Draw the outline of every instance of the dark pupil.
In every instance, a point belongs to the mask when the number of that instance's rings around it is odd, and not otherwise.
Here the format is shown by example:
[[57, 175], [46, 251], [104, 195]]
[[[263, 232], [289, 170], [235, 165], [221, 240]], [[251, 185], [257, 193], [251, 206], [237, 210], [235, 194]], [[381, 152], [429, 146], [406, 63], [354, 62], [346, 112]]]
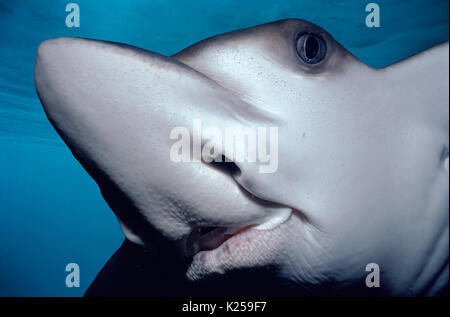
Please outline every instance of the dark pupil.
[[305, 42], [304, 46], [305, 50], [305, 54], [308, 59], [313, 59], [317, 55], [319, 48], [319, 44], [318, 40], [314, 37], [309, 35]]

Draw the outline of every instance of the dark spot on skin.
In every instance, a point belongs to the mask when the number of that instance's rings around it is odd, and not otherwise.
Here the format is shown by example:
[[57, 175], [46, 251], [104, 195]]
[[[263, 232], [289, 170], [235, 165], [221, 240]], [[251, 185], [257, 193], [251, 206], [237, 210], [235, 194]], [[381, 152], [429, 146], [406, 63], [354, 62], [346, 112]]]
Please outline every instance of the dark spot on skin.
[[449, 149], [445, 146], [444, 145], [441, 151], [440, 158], [440, 164], [442, 164], [446, 159], [449, 155]]

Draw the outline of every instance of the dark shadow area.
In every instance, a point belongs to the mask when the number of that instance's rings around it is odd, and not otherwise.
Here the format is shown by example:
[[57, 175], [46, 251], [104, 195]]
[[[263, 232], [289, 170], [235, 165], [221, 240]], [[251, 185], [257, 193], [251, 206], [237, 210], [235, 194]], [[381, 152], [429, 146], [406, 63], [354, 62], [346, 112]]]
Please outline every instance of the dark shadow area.
[[[206, 297], [229, 296], [307, 297], [340, 297], [344, 296], [363, 297], [376, 297], [385, 296], [382, 288], [366, 288], [359, 283], [344, 285], [321, 285], [320, 290], [310, 286], [300, 287], [275, 277], [268, 268], [262, 269], [244, 269], [222, 275], [217, 275], [200, 282], [190, 282], [184, 277], [189, 261], [182, 262], [163, 260], [154, 253], [125, 239], [121, 247], [117, 250], [100, 272], [84, 295], [88, 297], [140, 297], [197, 296]], [[447, 288], [438, 296], [448, 296], [448, 285]]]

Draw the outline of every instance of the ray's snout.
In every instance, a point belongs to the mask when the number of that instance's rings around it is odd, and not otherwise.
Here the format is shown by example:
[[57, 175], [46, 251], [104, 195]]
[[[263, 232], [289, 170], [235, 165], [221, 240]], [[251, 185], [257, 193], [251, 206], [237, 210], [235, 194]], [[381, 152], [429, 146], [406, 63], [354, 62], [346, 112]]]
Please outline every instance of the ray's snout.
[[262, 222], [271, 211], [279, 212], [280, 206], [257, 203], [229, 174], [219, 172], [207, 164], [177, 163], [170, 160], [170, 150], [174, 142], [169, 136], [174, 127], [185, 127], [192, 132], [193, 119], [200, 119], [205, 126], [214, 126], [218, 128], [248, 124], [255, 120], [263, 121], [269, 119], [265, 114], [252, 107], [205, 75], [174, 59], [126, 45], [99, 41], [73, 38], [60, 38], [43, 42], [39, 47], [35, 67], [35, 85], [48, 118], [76, 157], [98, 184], [105, 199], [116, 214], [126, 236], [132, 241], [145, 245], [155, 244], [155, 232], [183, 249], [186, 241], [192, 232], [200, 227], [219, 227], [237, 229]]

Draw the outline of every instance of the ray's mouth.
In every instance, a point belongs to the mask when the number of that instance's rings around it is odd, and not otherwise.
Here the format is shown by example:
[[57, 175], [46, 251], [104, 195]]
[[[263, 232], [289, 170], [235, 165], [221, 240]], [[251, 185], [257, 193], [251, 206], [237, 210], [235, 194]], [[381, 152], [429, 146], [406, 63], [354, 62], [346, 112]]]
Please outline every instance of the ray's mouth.
[[231, 228], [215, 226], [205, 227], [200, 227], [193, 230], [188, 239], [186, 243], [186, 252], [188, 256], [192, 256], [201, 251], [213, 250], [217, 248], [230, 238], [243, 232], [255, 226], [256, 225], [249, 225], [239, 228]]
[[257, 230], [261, 231], [274, 229], [289, 219], [293, 211], [294, 210], [286, 208], [273, 213], [267, 217], [260, 223], [254, 223], [245, 225], [236, 225], [227, 227], [211, 226], [198, 227], [192, 231], [187, 240], [185, 249], [188, 256], [192, 256], [201, 251], [213, 250], [219, 247], [229, 239], [250, 230]]

